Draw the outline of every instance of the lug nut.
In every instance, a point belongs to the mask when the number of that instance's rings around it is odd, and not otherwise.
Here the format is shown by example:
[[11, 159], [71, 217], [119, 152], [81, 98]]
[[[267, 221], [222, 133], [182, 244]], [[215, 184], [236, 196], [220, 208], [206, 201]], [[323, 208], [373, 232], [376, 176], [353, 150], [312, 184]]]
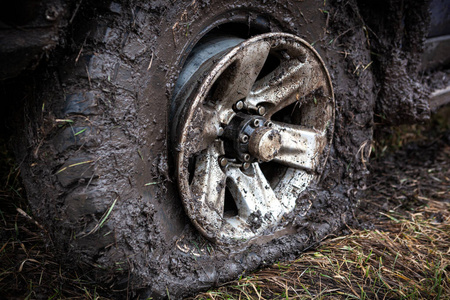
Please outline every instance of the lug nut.
[[227, 166], [228, 162], [228, 161], [225, 157], [221, 157], [220, 159], [219, 157], [219, 163], [221, 167], [223, 167]]
[[219, 127], [217, 133], [218, 136], [222, 136], [224, 132], [224, 131], [223, 127]]
[[261, 116], [265, 114], [266, 110], [264, 106], [259, 106], [257, 109], [259, 115], [261, 115]]
[[244, 102], [241, 100], [235, 103], [235, 109], [238, 110], [242, 110], [244, 107]]
[[242, 165], [242, 169], [246, 170], [250, 167], [250, 163], [248, 162], [244, 162]]
[[250, 159], [250, 155], [247, 153], [243, 155], [244, 161], [249, 161]]
[[253, 122], [253, 126], [256, 127], [256, 128], [261, 126], [261, 120], [259, 119], [255, 119]]
[[249, 139], [248, 135], [244, 134], [241, 134], [239, 138], [240, 142], [243, 143], [247, 143]]
[[272, 125], [274, 124], [270, 121], [267, 121], [265, 124], [265, 126], [270, 127], [274, 126]]

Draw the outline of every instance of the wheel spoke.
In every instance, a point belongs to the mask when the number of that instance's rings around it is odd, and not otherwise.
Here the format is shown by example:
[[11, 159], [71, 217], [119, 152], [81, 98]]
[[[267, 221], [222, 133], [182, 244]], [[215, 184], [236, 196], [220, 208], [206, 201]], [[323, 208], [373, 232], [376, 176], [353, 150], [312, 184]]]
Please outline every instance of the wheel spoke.
[[220, 125], [216, 111], [203, 105], [199, 105], [195, 111], [193, 118], [190, 124], [185, 131], [186, 135], [186, 143], [189, 144], [188, 151], [189, 149], [189, 155], [199, 153], [204, 150], [212, 144], [213, 144], [218, 136], [219, 128]]
[[237, 167], [228, 167], [227, 172], [228, 180], [227, 184], [239, 210], [239, 216], [244, 219], [246, 219], [253, 213], [257, 213], [258, 211], [263, 218], [270, 218], [270, 222], [278, 217], [282, 210], [281, 204], [257, 163], [253, 163], [249, 170], [249, 174], [244, 173]]
[[215, 223], [217, 224], [223, 215], [224, 201], [226, 181], [226, 176], [220, 167], [218, 161], [219, 156], [223, 154], [221, 142], [214, 143], [200, 154], [196, 158], [195, 170], [192, 182], [190, 186], [192, 192], [195, 198], [203, 204], [204, 214], [209, 219], [208, 222], [215, 221], [209, 224]]
[[282, 61], [280, 65], [273, 71], [256, 82], [246, 101], [250, 105], [255, 107], [262, 103], [270, 103], [270, 107], [265, 116], [270, 116], [274, 113], [318, 89], [326, 84], [327, 77], [324, 75], [323, 68], [318, 62], [307, 57], [306, 63], [302, 63], [297, 59], [293, 59]]
[[252, 87], [266, 60], [270, 50], [270, 44], [264, 41], [248, 45], [237, 54], [234, 61], [225, 71], [222, 75], [221, 79], [214, 95], [214, 99], [221, 99], [216, 105], [216, 108], [219, 113], [219, 120], [223, 123], [228, 123], [233, 114], [232, 105], [238, 101], [248, 96]]
[[306, 170], [311, 172], [315, 170], [318, 163], [318, 157], [326, 143], [326, 139], [324, 135], [314, 130], [305, 128], [298, 125], [294, 125], [283, 123], [273, 122], [273, 128], [279, 131], [281, 135], [282, 146], [278, 153], [275, 157], [274, 160], [282, 164], [292, 167]]

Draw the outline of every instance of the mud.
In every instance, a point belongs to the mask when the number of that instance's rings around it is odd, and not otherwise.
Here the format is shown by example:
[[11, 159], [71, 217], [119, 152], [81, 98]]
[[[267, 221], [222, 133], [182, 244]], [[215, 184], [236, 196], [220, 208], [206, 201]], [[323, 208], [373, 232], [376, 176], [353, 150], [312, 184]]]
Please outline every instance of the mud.
[[[328, 236], [335, 234], [350, 220], [360, 192], [364, 189], [373, 129], [373, 111], [381, 77], [372, 71], [378, 63], [370, 55], [366, 28], [356, 1], [327, 1], [327, 7], [320, 1], [260, 3], [230, 0], [226, 1], [185, 1], [174, 4], [161, 1], [115, 3], [111, 6], [92, 2], [83, 5], [69, 30], [73, 32], [42, 72], [35, 74], [36, 84], [23, 111], [23, 125], [16, 136], [16, 152], [31, 205], [39, 222], [51, 229], [51, 237], [64, 265], [87, 269], [95, 279], [113, 289], [137, 298], [179, 298], [231, 279], [277, 260], [293, 258], [302, 251], [315, 245]], [[185, 215], [174, 181], [173, 152], [169, 135], [169, 119], [171, 93], [187, 53], [207, 29], [233, 20], [246, 28], [249, 35], [266, 30], [293, 33], [313, 44], [327, 65], [334, 85], [336, 105], [333, 144], [320, 182], [299, 195], [298, 208], [287, 218], [285, 236], [269, 232], [267, 237], [232, 246], [223, 246], [209, 242], [196, 230]], [[65, 138], [66, 130], [76, 130], [76, 139]], [[394, 57], [395, 65], [400, 66], [406, 57]], [[421, 96], [414, 96], [406, 101], [421, 103]], [[423, 116], [423, 111], [413, 110], [413, 117]], [[381, 70], [387, 62], [380, 62], [376, 70]], [[381, 101], [377, 107], [388, 107]], [[414, 83], [414, 78], [405, 81]]]
[[395, 125], [406, 123], [414, 123], [429, 119], [430, 110], [428, 104], [429, 90], [422, 83], [420, 72], [420, 64], [423, 51], [424, 41], [428, 34], [430, 18], [429, 13], [429, 1], [411, 1], [407, 3], [393, 0], [384, 0], [382, 1], [359, 1], [361, 16], [366, 24], [365, 29], [372, 52], [373, 67], [376, 83], [377, 104], [376, 108], [377, 120], [386, 124]]
[[440, 70], [432, 72], [431, 72], [425, 76], [424, 75], [423, 84], [425, 84], [430, 91], [435, 91], [441, 89], [443, 89], [449, 86], [450, 86], [450, 70], [448, 69], [443, 69], [445, 70]]
[[[421, 132], [411, 141], [406, 140], [400, 148], [375, 158], [370, 167], [372, 175], [370, 176], [358, 210], [357, 227], [371, 230], [374, 221], [386, 217], [382, 214], [373, 212], [385, 213], [394, 211], [400, 213], [409, 212], [423, 205], [427, 205], [429, 200], [450, 202], [450, 190], [448, 185], [450, 169], [450, 107], [447, 106], [438, 111], [431, 123], [419, 127]], [[416, 136], [417, 132], [411, 130], [402, 136]], [[439, 222], [440, 214], [431, 215]]]

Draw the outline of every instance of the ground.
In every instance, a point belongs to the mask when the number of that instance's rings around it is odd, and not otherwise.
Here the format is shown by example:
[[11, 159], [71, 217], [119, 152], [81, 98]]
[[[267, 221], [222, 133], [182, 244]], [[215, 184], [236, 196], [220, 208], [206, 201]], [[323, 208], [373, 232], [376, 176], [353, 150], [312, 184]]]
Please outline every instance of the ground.
[[[340, 235], [328, 237], [293, 261], [277, 263], [265, 269], [252, 273], [244, 273], [234, 281], [192, 297], [196, 299], [280, 299], [307, 298], [321, 299], [340, 298], [375, 299], [450, 299], [450, 108], [439, 110], [428, 124], [388, 128], [378, 128], [370, 162], [366, 162], [371, 172], [367, 187], [361, 197], [358, 209], [354, 211], [355, 219]], [[125, 299], [129, 294], [128, 288], [116, 291], [93, 281], [91, 274], [68, 271], [61, 264], [45, 229], [35, 221], [26, 201], [26, 196], [20, 181], [18, 163], [14, 161], [5, 139], [1, 142], [0, 241], [0, 293], [12, 299], [43, 299], [60, 298], [83, 299]]]

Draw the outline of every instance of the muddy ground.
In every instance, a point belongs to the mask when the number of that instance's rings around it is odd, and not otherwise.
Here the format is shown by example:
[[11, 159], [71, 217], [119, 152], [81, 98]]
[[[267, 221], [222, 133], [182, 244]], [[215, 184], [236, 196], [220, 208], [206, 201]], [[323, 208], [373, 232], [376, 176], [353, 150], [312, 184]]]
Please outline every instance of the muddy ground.
[[[325, 291], [329, 293], [338, 290], [345, 294], [336, 294], [335, 297], [344, 297], [346, 293], [379, 298], [399, 298], [406, 289], [398, 290], [405, 280], [400, 277], [389, 277], [389, 272], [382, 273], [391, 289], [380, 286], [377, 294], [370, 290], [364, 295], [354, 290], [357, 282], [367, 289], [367, 282], [376, 286], [376, 279], [369, 276], [362, 283], [355, 279], [354, 287], [345, 280], [338, 279], [326, 281], [325, 277], [334, 267], [323, 262], [325, 255], [351, 247], [345, 241], [352, 240], [362, 247], [361, 254], [366, 263], [370, 260], [372, 251], [385, 251], [379, 248], [386, 239], [394, 244], [402, 235], [404, 244], [399, 246], [409, 248], [396, 253], [413, 253], [416, 246], [422, 249], [422, 259], [435, 259], [435, 253], [425, 253], [429, 242], [441, 249], [448, 249], [450, 234], [448, 224], [450, 197], [450, 107], [439, 111], [427, 126], [417, 125], [386, 129], [372, 151], [371, 160], [367, 163], [371, 172], [365, 193], [361, 198], [358, 209], [354, 210], [355, 220], [345, 229], [337, 235], [328, 237], [317, 250], [311, 249], [304, 255], [293, 261], [275, 265], [252, 274], [245, 273], [240, 276], [241, 280], [197, 296], [198, 299], [210, 298], [217, 299], [237, 298], [244, 295], [256, 300], [262, 295], [267, 298], [284, 298], [277, 291], [275, 281], [263, 281], [265, 277], [276, 278], [283, 284], [288, 284], [293, 291], [299, 288], [299, 280], [287, 275], [300, 274], [313, 266], [324, 272], [309, 274], [306, 283], [308, 293], [300, 287], [306, 297], [317, 295]], [[1, 198], [0, 289], [2, 295], [12, 299], [78, 298], [83, 299], [123, 299], [129, 294], [127, 290], [115, 291], [95, 281], [89, 272], [65, 269], [55, 252], [47, 232], [32, 217], [19, 176], [17, 164], [2, 142]], [[447, 299], [450, 291], [447, 265], [439, 267], [441, 279], [436, 288], [431, 282], [417, 290], [417, 298]], [[398, 273], [418, 280], [431, 280], [434, 274], [424, 279], [427, 271], [418, 265], [399, 259], [399, 263], [408, 264], [408, 268]], [[420, 227], [433, 228], [440, 234], [440, 239], [433, 241], [437, 236], [423, 237]], [[414, 218], [422, 221], [413, 224], [415, 229], [411, 232], [403, 229], [410, 223], [398, 223], [401, 219], [411, 223]], [[322, 291], [314, 290], [313, 286], [323, 279]], [[407, 245], [407, 241], [422, 241], [423, 245]], [[258, 278], [258, 293], [252, 293], [256, 278]], [[448, 253], [443, 252], [442, 263], [448, 262]], [[343, 263], [339, 258], [331, 257], [338, 264]], [[290, 292], [287, 296], [295, 298], [295, 292]], [[381, 237], [383, 241], [377, 241], [373, 236]], [[359, 276], [360, 269], [354, 275]]]

